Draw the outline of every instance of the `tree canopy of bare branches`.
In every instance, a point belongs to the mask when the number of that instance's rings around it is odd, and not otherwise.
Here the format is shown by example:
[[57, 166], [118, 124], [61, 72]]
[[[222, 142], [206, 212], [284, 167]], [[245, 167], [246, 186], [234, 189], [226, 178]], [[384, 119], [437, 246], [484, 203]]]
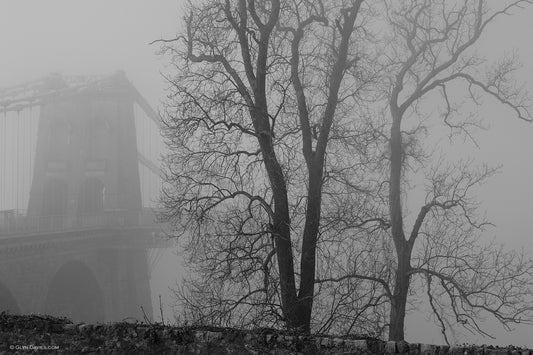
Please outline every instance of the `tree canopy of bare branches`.
[[[425, 297], [447, 342], [450, 321], [486, 335], [478, 321], [480, 314], [491, 314], [505, 325], [532, 320], [533, 263], [523, 253], [507, 251], [483, 236], [490, 224], [479, 216], [474, 191], [498, 170], [469, 161], [447, 161], [436, 156], [431, 138], [435, 125], [448, 131], [450, 140], [461, 136], [473, 140], [480, 123], [475, 114], [484, 97], [507, 108], [517, 118], [531, 123], [529, 95], [515, 81], [516, 59], [510, 56], [492, 65], [474, 52], [476, 43], [496, 20], [532, 2], [528, 0], [498, 2], [492, 10], [485, 1], [418, 0], [367, 2], [360, 0], [219, 0], [190, 3], [183, 33], [175, 39], [161, 40], [163, 52], [171, 57], [175, 72], [168, 76], [170, 91], [165, 117], [165, 131], [170, 152], [167, 158], [167, 181], [162, 200], [166, 210], [165, 217], [172, 221], [195, 270], [180, 294], [190, 317], [216, 325], [271, 326], [283, 323], [289, 328], [306, 332], [371, 332], [380, 336], [387, 327], [389, 340], [405, 340], [405, 318], [410, 296]], [[405, 199], [414, 192], [410, 183], [413, 172], [425, 174], [425, 200], [408, 223]]]
[[[374, 73], [365, 69], [371, 60], [363, 52], [365, 33], [360, 18], [362, 0], [338, 1], [313, 0], [293, 1], [228, 1], [217, 0], [191, 4], [185, 20], [186, 30], [177, 39], [163, 41], [164, 50], [172, 56], [177, 74], [168, 77], [171, 87], [171, 103], [167, 108], [166, 132], [171, 152], [168, 158], [168, 184], [163, 199], [169, 218], [186, 239], [186, 247], [200, 277], [189, 282], [196, 295], [213, 295], [211, 303], [195, 307], [190, 296], [188, 305], [198, 311], [213, 311], [206, 317], [223, 323], [235, 318], [263, 323], [284, 321], [288, 328], [309, 332], [316, 293], [316, 270], [323, 267], [321, 248], [323, 209], [325, 204], [331, 207], [326, 214], [332, 214], [341, 202], [340, 195], [354, 196], [363, 188], [357, 180], [363, 165], [358, 159], [345, 164], [349, 155], [363, 147], [362, 140], [372, 143], [372, 131], [364, 127], [364, 120], [355, 119], [361, 102], [371, 95], [364, 89], [374, 84]], [[351, 215], [364, 225], [364, 214]], [[346, 299], [355, 300], [359, 297], [350, 291]], [[368, 224], [380, 224], [379, 218], [372, 218]], [[356, 197], [349, 205], [360, 208]]]

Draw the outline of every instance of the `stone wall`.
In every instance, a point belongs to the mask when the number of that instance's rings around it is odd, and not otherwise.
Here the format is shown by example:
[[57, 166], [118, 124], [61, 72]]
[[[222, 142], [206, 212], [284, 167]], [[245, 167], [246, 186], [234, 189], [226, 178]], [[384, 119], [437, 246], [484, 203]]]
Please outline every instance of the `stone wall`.
[[0, 354], [27, 354], [33, 352], [42, 352], [60, 354], [168, 354], [270, 354], [414, 354], [524, 354], [533, 355], [533, 350], [514, 348], [497, 348], [490, 346], [458, 346], [452, 347], [423, 344], [409, 344], [405, 342], [385, 342], [371, 338], [355, 339], [327, 337], [297, 336], [282, 333], [272, 330], [260, 330], [252, 331], [206, 327], [201, 328], [187, 327], [173, 327], [160, 324], [130, 323], [96, 324], [73, 324], [69, 320], [40, 315], [18, 316], [1, 313], [0, 318]]

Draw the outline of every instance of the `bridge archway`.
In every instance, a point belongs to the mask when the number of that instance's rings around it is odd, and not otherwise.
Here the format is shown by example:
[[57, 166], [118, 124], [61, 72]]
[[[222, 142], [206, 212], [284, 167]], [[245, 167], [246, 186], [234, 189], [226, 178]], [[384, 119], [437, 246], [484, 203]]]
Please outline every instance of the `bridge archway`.
[[0, 312], [5, 311], [6, 311], [12, 314], [19, 314], [20, 310], [18, 305], [9, 288], [0, 281]]
[[90, 323], [103, 322], [105, 318], [103, 293], [92, 271], [84, 263], [77, 261], [70, 261], [63, 265], [57, 272], [50, 283], [44, 309], [45, 313], [58, 316], [65, 316], [76, 322], [85, 322]]

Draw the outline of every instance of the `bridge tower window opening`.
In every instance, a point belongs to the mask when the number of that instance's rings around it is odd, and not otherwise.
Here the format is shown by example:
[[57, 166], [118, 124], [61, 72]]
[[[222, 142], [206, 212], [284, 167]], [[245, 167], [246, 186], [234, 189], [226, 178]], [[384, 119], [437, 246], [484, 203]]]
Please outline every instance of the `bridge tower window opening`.
[[105, 191], [106, 191], [104, 183], [98, 178], [94, 177], [89, 178], [85, 179], [81, 186], [78, 204], [78, 211], [80, 215], [98, 215], [104, 211], [105, 197]]
[[105, 157], [108, 153], [109, 143], [108, 145], [110, 128], [109, 122], [103, 118], [94, 118], [87, 121], [85, 130], [86, 134], [88, 150], [88, 154], [90, 158], [101, 158]]
[[71, 133], [72, 129], [68, 123], [63, 120], [55, 120], [50, 123], [49, 130], [50, 130], [49, 137], [49, 141], [50, 157], [57, 158], [66, 152], [69, 145], [71, 141]]
[[49, 180], [45, 183], [43, 191], [43, 203], [42, 216], [63, 216], [67, 214], [68, 206], [68, 187], [67, 182], [63, 180], [58, 178], [53, 179]]

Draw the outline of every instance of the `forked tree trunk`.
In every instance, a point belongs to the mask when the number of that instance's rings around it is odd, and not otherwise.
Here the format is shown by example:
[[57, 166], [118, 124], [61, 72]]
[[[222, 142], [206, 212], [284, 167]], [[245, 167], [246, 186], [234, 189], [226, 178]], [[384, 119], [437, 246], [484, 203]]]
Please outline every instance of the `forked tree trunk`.
[[291, 73], [293, 80], [293, 85], [297, 94], [298, 106], [302, 131], [303, 152], [307, 165], [309, 182], [307, 194], [306, 218], [302, 241], [302, 255], [300, 265], [300, 286], [298, 296], [298, 315], [301, 319], [303, 327], [299, 329], [306, 333], [310, 332], [314, 295], [314, 290], [316, 274], [316, 254], [320, 224], [323, 176], [325, 157], [331, 128], [334, 122], [335, 113], [339, 101], [338, 97], [340, 88], [347, 68], [350, 40], [354, 31], [355, 22], [363, 0], [352, 1], [352, 6], [345, 8], [342, 17], [342, 24], [340, 32], [341, 36], [336, 60], [332, 68], [327, 102], [317, 140], [315, 152], [312, 148], [311, 131], [304, 90], [299, 77], [299, 42], [303, 35], [303, 27], [294, 33], [295, 37], [292, 47], [292, 64]]
[[[298, 330], [303, 328], [308, 329], [305, 323], [305, 317], [301, 313], [305, 313], [298, 301], [296, 287], [294, 272], [294, 267], [291, 236], [290, 231], [290, 219], [287, 188], [284, 175], [280, 164], [276, 157], [270, 136], [260, 136], [259, 141], [265, 166], [269, 179], [272, 190], [274, 202], [274, 212], [272, 224], [272, 230], [275, 246], [280, 278], [280, 292], [283, 315], [285, 319], [286, 326], [290, 329], [294, 329]], [[263, 118], [258, 114], [255, 121], [264, 126], [259, 126], [258, 131], [267, 131], [271, 128], [267, 126], [266, 114], [263, 113]]]
[[304, 236], [302, 244], [302, 254], [300, 266], [301, 276], [300, 287], [298, 297], [301, 308], [302, 316], [305, 320], [306, 328], [301, 330], [309, 334], [310, 330], [311, 318], [312, 313], [314, 296], [315, 275], [316, 263], [316, 252], [321, 210], [322, 180], [323, 176], [322, 172], [323, 164], [319, 163], [313, 165], [310, 171], [309, 178], [308, 199], [306, 213], [306, 220], [304, 230]]

